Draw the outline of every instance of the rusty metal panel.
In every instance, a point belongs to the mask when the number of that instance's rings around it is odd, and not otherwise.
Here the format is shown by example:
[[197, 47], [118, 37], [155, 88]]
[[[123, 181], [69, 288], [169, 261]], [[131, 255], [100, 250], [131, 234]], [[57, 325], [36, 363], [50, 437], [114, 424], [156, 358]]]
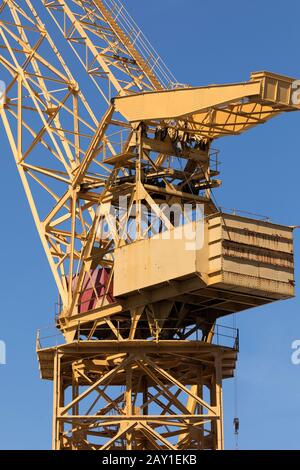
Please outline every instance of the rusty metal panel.
[[[114, 296], [118, 296], [141, 289], [146, 288], [196, 273], [196, 268], [197, 250], [193, 249], [189, 249], [189, 244], [193, 241], [184, 233], [180, 234], [182, 228], [178, 227], [171, 231], [166, 231], [164, 235], [160, 234], [151, 238], [137, 241], [129, 245], [126, 245], [115, 250], [114, 292]], [[201, 261], [207, 263], [207, 256]], [[204, 250], [199, 250], [201, 255]]]
[[264, 221], [251, 219], [227, 214], [222, 214], [211, 218], [208, 222], [209, 226], [209, 285], [217, 285], [222, 288], [238, 290], [271, 297], [282, 298], [294, 296], [294, 267], [293, 244], [293, 230], [288, 227]]

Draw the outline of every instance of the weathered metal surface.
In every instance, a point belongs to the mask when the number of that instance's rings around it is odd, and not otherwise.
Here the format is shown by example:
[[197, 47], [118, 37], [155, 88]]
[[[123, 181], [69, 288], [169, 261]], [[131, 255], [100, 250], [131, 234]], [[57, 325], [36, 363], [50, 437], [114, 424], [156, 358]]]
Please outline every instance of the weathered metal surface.
[[[199, 249], [187, 249], [191, 240], [184, 236], [184, 230], [182, 239], [176, 240], [172, 231], [168, 239], [163, 239], [162, 235], [118, 248], [115, 253], [116, 261], [114, 291], [116, 297], [123, 296], [142, 289], [153, 289], [161, 283], [195, 276], [199, 276], [199, 289], [209, 286], [263, 297], [271, 300], [288, 298], [294, 296], [294, 268], [293, 245], [293, 230], [288, 227], [258, 220], [226, 214], [217, 214], [206, 219], [203, 231], [203, 247]], [[200, 223], [197, 230], [202, 230]]]
[[[214, 157], [213, 140], [223, 136], [239, 134], [281, 113], [299, 109], [299, 105], [292, 102], [292, 78], [265, 72], [253, 74], [249, 82], [191, 88], [174, 84], [172, 75], [118, 0], [62, 0], [37, 2], [5, 0], [0, 7], [1, 80], [7, 81], [6, 95], [0, 106], [0, 114], [39, 234], [61, 297], [62, 307], [57, 324], [69, 344], [39, 353], [43, 376], [54, 380], [53, 429], [53, 449], [70, 449], [220, 449], [224, 448], [222, 397], [222, 379], [233, 375], [236, 351], [225, 352], [216, 346], [208, 350], [215, 337], [215, 322], [218, 317], [292, 296], [294, 290], [292, 236], [289, 228], [219, 214], [210, 190], [220, 185], [218, 159]], [[161, 208], [162, 203], [171, 204], [174, 200], [180, 204], [203, 204], [206, 218], [204, 245], [187, 251], [188, 239], [136, 241], [145, 239], [152, 228], [142, 224], [142, 204], [154, 211], [161, 225], [172, 232], [174, 225]], [[33, 3], [42, 5], [52, 18], [83, 73], [73, 63], [74, 77], [63, 57], [67, 48], [59, 48], [40, 18]], [[120, 195], [128, 199], [129, 206], [124, 218], [125, 226], [132, 222], [131, 209], [135, 206], [135, 232], [124, 242], [108, 214], [120, 207]], [[207, 349], [188, 351], [188, 339], [198, 334]], [[94, 392], [98, 395], [83, 411], [78, 405]], [[123, 385], [118, 399], [109, 383]], [[161, 408], [160, 417], [151, 415], [152, 404]], [[108, 237], [104, 236], [101, 224], [109, 226]], [[112, 273], [117, 301], [112, 298]], [[103, 98], [107, 110], [99, 106], [98, 97]], [[96, 92], [90, 103], [91, 85]], [[137, 339], [138, 347], [127, 348]], [[149, 386], [156, 383], [155, 396]], [[189, 358], [177, 358], [184, 351]], [[203, 426], [209, 419], [210, 431]], [[64, 394], [65, 384], [72, 392]], [[75, 278], [73, 286], [65, 280]], [[210, 404], [203, 398], [210, 394]]]

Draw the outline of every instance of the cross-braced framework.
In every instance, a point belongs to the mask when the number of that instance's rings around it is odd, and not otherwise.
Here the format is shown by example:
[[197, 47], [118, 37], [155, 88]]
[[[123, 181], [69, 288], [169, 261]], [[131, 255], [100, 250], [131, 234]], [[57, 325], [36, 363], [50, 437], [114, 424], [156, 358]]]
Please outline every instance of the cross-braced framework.
[[[224, 349], [212, 344], [218, 317], [289, 296], [291, 291], [281, 283], [282, 292], [273, 293], [228, 287], [224, 280], [215, 287], [210, 287], [209, 271], [205, 264], [216, 259], [207, 244], [200, 269], [188, 272], [143, 287], [137, 286], [129, 291], [124, 288], [126, 276], [116, 261], [122, 249], [176, 230], [177, 222], [169, 210], [175, 204], [182, 209], [181, 226], [199, 223], [197, 210], [201, 207], [201, 221], [219, 213], [212, 197], [212, 189], [220, 186], [218, 152], [213, 147], [213, 140], [228, 135], [236, 135], [281, 113], [298, 109], [291, 101], [293, 79], [273, 74], [255, 73], [247, 83], [194, 88], [179, 84], [119, 0], [40, 0], [33, 3], [29, 0], [3, 0], [0, 4], [0, 57], [1, 79], [6, 82], [6, 94], [0, 105], [0, 114], [47, 258], [59, 291], [60, 303], [56, 324], [69, 344], [81, 344], [75, 358], [62, 346], [47, 353], [55, 366], [52, 375], [47, 376], [48, 364], [43, 362], [43, 350], [38, 349], [43, 377], [54, 379], [54, 448], [223, 448], [221, 397], [221, 378], [232, 376], [234, 365], [222, 376], [227, 353], [235, 355], [235, 348]], [[198, 343], [193, 343], [196, 353], [177, 360], [173, 348], [184, 342], [194, 341], [199, 333]], [[91, 393], [97, 393], [97, 402], [78, 415], [79, 406]], [[274, 259], [256, 246], [251, 259]], [[236, 251], [226, 243], [226, 256], [235, 260], [243, 250]], [[101, 347], [101, 354], [85, 359], [90, 347]], [[202, 385], [211, 392], [211, 404], [204, 399]], [[191, 377], [188, 364], [195, 360], [199, 364]], [[152, 346], [147, 354], [140, 350], [147, 339]], [[90, 410], [109, 421], [99, 423]], [[206, 366], [205, 347], [209, 348], [209, 366]], [[114, 395], [119, 386], [125, 386], [125, 392]], [[104, 351], [108, 340], [115, 350]], [[73, 398], [67, 401], [68, 388], [72, 388]], [[165, 347], [163, 358], [157, 352], [161, 347]], [[100, 437], [94, 445], [91, 436]], [[88, 387], [86, 392], [79, 392], [80, 387]], [[133, 349], [127, 350], [132, 341]], [[183, 210], [188, 204], [189, 212]]]
[[222, 379], [233, 376], [237, 351], [200, 342], [172, 341], [161, 341], [158, 350], [156, 342], [146, 341], [129, 341], [122, 346], [113, 341], [95, 342], [86, 344], [81, 342], [78, 347], [67, 345], [49, 350], [45, 349], [39, 354], [43, 370], [47, 363], [55, 365], [49, 372], [53, 377], [55, 398], [54, 405], [54, 437], [53, 448], [58, 449], [130, 450], [149, 449], [223, 449]]

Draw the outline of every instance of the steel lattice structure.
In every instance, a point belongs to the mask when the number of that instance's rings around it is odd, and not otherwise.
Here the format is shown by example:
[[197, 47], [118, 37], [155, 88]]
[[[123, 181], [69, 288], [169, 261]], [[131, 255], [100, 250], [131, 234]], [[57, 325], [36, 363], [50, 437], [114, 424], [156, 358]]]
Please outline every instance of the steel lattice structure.
[[[0, 108], [1, 117], [45, 252], [59, 291], [61, 307], [56, 323], [67, 343], [44, 349], [37, 343], [42, 377], [54, 381], [53, 449], [223, 449], [222, 380], [233, 376], [237, 354], [237, 341], [229, 347], [215, 344], [216, 318], [293, 295], [293, 265], [291, 231], [281, 226], [276, 228], [282, 244], [280, 257], [272, 244], [279, 242], [271, 225], [220, 215], [212, 197], [212, 189], [220, 185], [217, 154], [213, 147], [213, 140], [228, 135], [237, 135], [283, 112], [300, 109], [292, 101], [292, 78], [264, 72], [252, 74], [250, 82], [195, 88], [179, 84], [122, 5], [118, 0], [39, 0], [37, 10], [31, 1], [3, 0], [0, 5], [0, 71], [7, 85], [5, 99]], [[154, 283], [148, 268], [159, 265], [169, 248], [158, 245], [153, 256], [140, 272], [143, 255], [149, 248], [148, 241], [162, 233], [177, 230], [174, 220], [166, 215], [162, 205], [170, 207], [174, 203], [182, 207], [188, 203], [192, 212], [202, 205], [209, 240], [202, 251], [204, 256], [191, 261], [196, 267], [181, 272], [172, 262], [177, 247], [169, 242], [170, 258], [162, 263], [160, 275], [167, 263], [170, 268], [165, 277]], [[213, 270], [212, 265], [219, 256], [234, 260], [247, 257], [247, 263], [262, 262], [264, 267], [259, 275], [233, 271], [223, 267]], [[144, 224], [143, 211], [145, 207], [154, 214], [158, 230], [151, 218]], [[254, 233], [259, 242], [237, 239], [237, 233], [242, 238]], [[271, 277], [275, 267], [283, 272], [281, 279]], [[122, 212], [120, 205], [122, 198], [127, 200], [127, 211]], [[178, 265], [189, 265], [185, 253]], [[124, 238], [121, 233], [130, 226], [134, 228]], [[40, 17], [41, 11], [47, 20], [47, 28]], [[224, 234], [214, 236], [215, 226]], [[186, 219], [182, 225], [196, 221]]]

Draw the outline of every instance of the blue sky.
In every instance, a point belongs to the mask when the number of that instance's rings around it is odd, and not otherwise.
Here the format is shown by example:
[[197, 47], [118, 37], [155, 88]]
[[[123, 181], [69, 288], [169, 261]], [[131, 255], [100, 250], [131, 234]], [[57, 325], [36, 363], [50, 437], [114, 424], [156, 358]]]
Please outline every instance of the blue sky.
[[[57, 293], [54, 283], [31, 217], [27, 203], [3, 131], [0, 126], [1, 155], [0, 159], [1, 243], [1, 318], [0, 339], [7, 342], [7, 366], [0, 366], [0, 449], [48, 449], [51, 444], [52, 384], [40, 381], [35, 352], [35, 330], [52, 324]], [[218, 0], [207, 2], [196, 0], [153, 0], [146, 2], [128, 0], [124, 3], [180, 82], [200, 85], [248, 80], [252, 71], [267, 70], [300, 78], [299, 47], [299, 25], [300, 5], [298, 1], [292, 0], [284, 5], [268, 0], [247, 2], [242, 0]], [[238, 414], [241, 425], [239, 443], [240, 449], [299, 449], [300, 391], [300, 366], [291, 365], [291, 342], [300, 338], [299, 292], [295, 299], [242, 313], [237, 316], [237, 324], [240, 329], [241, 349], [238, 368]], [[299, 179], [300, 113], [290, 113], [279, 117], [239, 137], [228, 137], [215, 143], [221, 152], [223, 187], [214, 193], [220, 206], [271, 216], [272, 221], [289, 225], [300, 225]], [[232, 423], [234, 415], [234, 380], [224, 386], [224, 396], [226, 449], [235, 447]], [[299, 280], [300, 234], [295, 232], [296, 275]]]

